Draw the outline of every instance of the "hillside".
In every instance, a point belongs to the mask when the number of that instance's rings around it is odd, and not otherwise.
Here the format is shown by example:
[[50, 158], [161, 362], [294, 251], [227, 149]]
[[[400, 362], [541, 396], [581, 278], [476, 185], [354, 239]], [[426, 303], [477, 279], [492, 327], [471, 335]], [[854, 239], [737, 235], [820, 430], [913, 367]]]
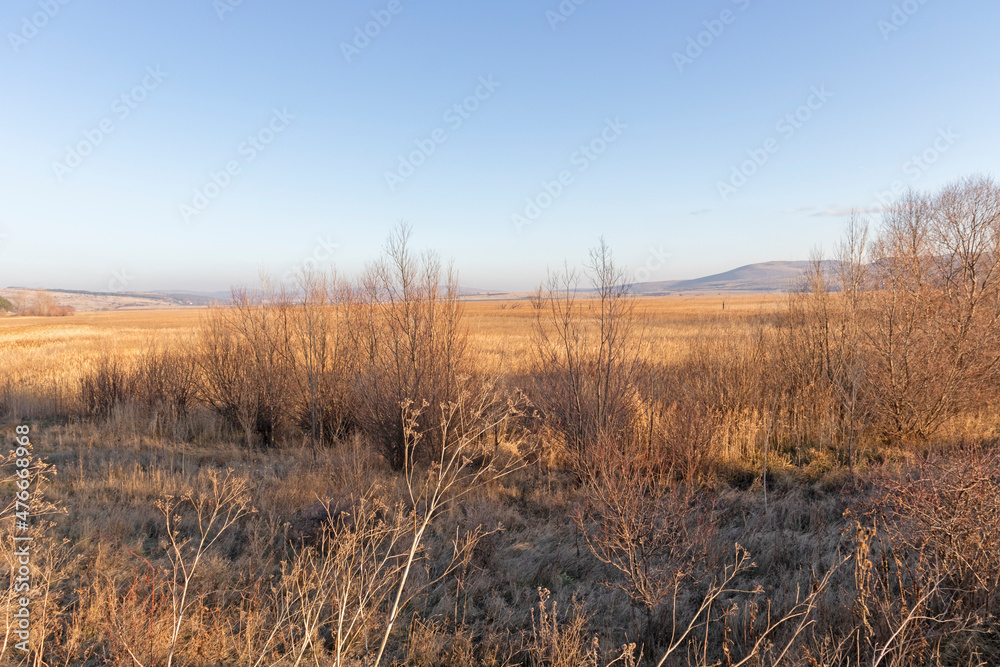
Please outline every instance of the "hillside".
[[635, 285], [636, 292], [647, 296], [686, 293], [753, 293], [786, 292], [794, 289], [809, 265], [808, 261], [772, 261], [741, 266], [726, 272], [688, 280], [639, 283]]
[[[747, 294], [778, 293], [794, 289], [810, 263], [806, 261], [772, 261], [746, 265], [721, 273], [693, 279], [636, 283], [634, 287], [636, 293], [642, 296], [743, 293]], [[161, 290], [149, 292], [119, 293], [58, 289], [49, 289], [49, 293], [59, 305], [74, 307], [77, 312], [203, 307], [215, 302], [228, 302], [228, 292], [198, 292], [179, 290]], [[469, 301], [527, 299], [531, 293], [461, 287], [462, 298]], [[14, 301], [17, 294], [27, 288], [9, 287], [0, 290], [0, 296]]]
[[[220, 299], [205, 294], [180, 292], [172, 293], [146, 293], [142, 292], [130, 293], [118, 293], [57, 289], [47, 289], [48, 294], [61, 306], [69, 306], [80, 312], [97, 311], [176, 308], [205, 306]], [[30, 293], [35, 290], [21, 287], [0, 288], [0, 296], [16, 303], [18, 295], [25, 292]]]

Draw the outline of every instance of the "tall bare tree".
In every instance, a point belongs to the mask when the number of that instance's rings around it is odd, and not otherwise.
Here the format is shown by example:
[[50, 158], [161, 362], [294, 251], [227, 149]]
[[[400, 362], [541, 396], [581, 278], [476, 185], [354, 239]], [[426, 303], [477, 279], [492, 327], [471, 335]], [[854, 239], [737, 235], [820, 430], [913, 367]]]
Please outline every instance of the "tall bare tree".
[[420, 406], [425, 402], [434, 409], [455, 399], [458, 393], [460, 377], [467, 376], [466, 353], [467, 330], [462, 320], [464, 308], [460, 298], [457, 272], [451, 267], [445, 267], [438, 255], [428, 252], [418, 255], [411, 248], [411, 227], [402, 223], [386, 242], [383, 257], [366, 268], [355, 294], [354, 344], [361, 354], [359, 374], [360, 418], [364, 426], [378, 441], [390, 465], [397, 470], [403, 468], [405, 451], [404, 425], [401, 406], [409, 400]]
[[[571, 449], [579, 455], [601, 439], [624, 437], [636, 427], [636, 386], [642, 333], [634, 295], [627, 270], [615, 261], [608, 245], [602, 238], [599, 245], [592, 249], [583, 275], [567, 266], [560, 272], [551, 273], [536, 295], [534, 338], [536, 359], [541, 371], [535, 391], [535, 401], [551, 421], [566, 437]], [[591, 291], [581, 290], [580, 283], [583, 276], [590, 282]]]

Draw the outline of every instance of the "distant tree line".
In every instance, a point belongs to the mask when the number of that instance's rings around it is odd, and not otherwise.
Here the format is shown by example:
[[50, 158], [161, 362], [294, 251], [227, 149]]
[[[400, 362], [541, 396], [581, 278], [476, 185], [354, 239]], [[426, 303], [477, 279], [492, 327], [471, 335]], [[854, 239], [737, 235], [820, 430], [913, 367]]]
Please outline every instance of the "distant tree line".
[[12, 312], [16, 315], [24, 316], [57, 317], [70, 316], [75, 314], [75, 309], [71, 306], [65, 306], [57, 304], [53, 297], [45, 289], [18, 292], [11, 300], [0, 297], [0, 311]]

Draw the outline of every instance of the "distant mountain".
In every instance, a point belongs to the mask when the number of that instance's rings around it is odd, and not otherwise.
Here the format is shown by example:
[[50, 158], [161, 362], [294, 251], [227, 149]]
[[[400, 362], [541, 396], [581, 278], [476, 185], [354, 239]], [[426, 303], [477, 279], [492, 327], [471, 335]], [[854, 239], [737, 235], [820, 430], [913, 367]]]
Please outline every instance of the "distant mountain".
[[161, 295], [180, 300], [190, 300], [194, 298], [201, 300], [207, 299], [211, 301], [228, 302], [231, 298], [232, 294], [230, 290], [208, 292], [200, 291], [178, 290], [154, 290], [150, 293]]
[[648, 296], [683, 293], [755, 293], [786, 292], [795, 290], [811, 263], [807, 261], [772, 261], [742, 266], [726, 272], [688, 280], [637, 283], [633, 286], [637, 294]]
[[[689, 294], [766, 293], [782, 293], [797, 290], [805, 273], [812, 263], [807, 261], [773, 261], [747, 265], [725, 272], [694, 279], [635, 283], [631, 287], [638, 296], [659, 296]], [[530, 298], [534, 292], [509, 292], [477, 290], [463, 287], [462, 294], [466, 300], [506, 300]], [[581, 285], [578, 290], [581, 295], [595, 293], [593, 287]], [[836, 267], [836, 262], [828, 260], [823, 262], [827, 271], [832, 273]]]
[[[634, 292], [641, 296], [658, 296], [687, 294], [778, 293], [796, 290], [810, 265], [809, 261], [772, 261], [747, 265], [725, 272], [694, 279], [637, 283], [633, 285]], [[149, 292], [119, 293], [51, 289], [47, 290], [60, 305], [71, 306], [80, 312], [125, 309], [149, 309], [187, 307], [204, 307], [214, 303], [228, 303], [231, 295], [229, 291], [204, 292], [183, 290], [158, 290]], [[527, 299], [532, 295], [528, 292], [511, 292], [462, 286], [459, 291], [463, 300], [480, 301]], [[12, 287], [0, 290], [0, 296], [10, 299], [27, 288]], [[827, 260], [824, 264], [829, 272], [835, 272], [836, 261]], [[579, 293], [586, 294], [594, 290], [581, 288]]]

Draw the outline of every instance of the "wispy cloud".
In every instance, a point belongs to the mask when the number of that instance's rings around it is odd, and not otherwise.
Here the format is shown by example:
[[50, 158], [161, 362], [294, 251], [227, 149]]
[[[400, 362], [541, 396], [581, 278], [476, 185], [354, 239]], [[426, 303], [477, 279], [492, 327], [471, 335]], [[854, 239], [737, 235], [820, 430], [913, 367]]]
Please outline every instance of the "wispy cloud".
[[[848, 217], [855, 213], [863, 215], [870, 214], [880, 214], [884, 207], [878, 206], [843, 208], [833, 205], [825, 209], [812, 214], [812, 217]], [[799, 209], [803, 211], [808, 209]]]

